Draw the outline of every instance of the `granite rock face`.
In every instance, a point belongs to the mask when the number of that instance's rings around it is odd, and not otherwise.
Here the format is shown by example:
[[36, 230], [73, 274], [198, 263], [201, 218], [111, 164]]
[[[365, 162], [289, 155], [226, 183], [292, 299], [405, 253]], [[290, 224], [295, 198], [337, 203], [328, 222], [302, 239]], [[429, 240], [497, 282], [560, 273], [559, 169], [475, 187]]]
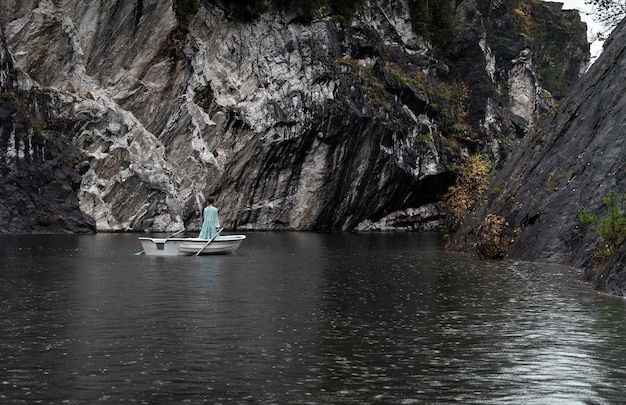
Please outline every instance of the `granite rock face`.
[[[209, 195], [217, 195], [222, 223], [230, 229], [298, 229], [303, 230], [434, 229], [440, 222], [437, 201], [454, 179], [454, 166], [467, 154], [482, 152], [499, 162], [527, 129], [552, 103], [544, 89], [536, 60], [548, 54], [519, 30], [511, 13], [486, 1], [462, 1], [457, 7], [458, 39], [444, 51], [413, 32], [408, 1], [369, 1], [347, 22], [326, 15], [304, 23], [295, 15], [272, 9], [254, 22], [237, 21], [228, 2], [202, 2], [197, 13], [179, 21], [171, 3], [156, 0], [93, 2], [74, 0], [6, 0], [0, 13], [9, 51], [23, 77], [50, 97], [49, 114], [61, 123], [62, 134], [84, 160], [76, 188], [81, 213], [93, 218], [98, 231], [169, 231], [200, 227], [200, 211]], [[556, 22], [553, 32], [561, 32], [560, 22], [569, 21], [567, 36], [554, 35], [553, 43], [567, 63], [562, 66], [566, 88], [586, 66], [589, 56], [584, 27], [576, 13], [551, 7]], [[443, 92], [464, 90], [466, 84], [467, 107], [460, 130], [443, 119], [448, 108]]]
[[626, 191], [626, 96], [624, 91], [626, 80], [626, 26], [623, 21], [612, 33], [605, 50], [572, 90], [569, 96], [563, 100], [537, 128], [525, 137], [493, 182], [484, 202], [455, 236], [450, 249], [473, 252], [480, 243], [481, 227], [485, 226], [484, 220], [489, 214], [505, 218], [511, 230], [517, 229], [518, 234], [508, 251], [507, 258], [560, 263], [584, 269], [587, 277], [597, 289], [619, 295], [626, 295], [626, 244], [605, 263], [598, 263], [599, 235], [577, 217], [580, 208], [601, 218], [607, 213], [603, 198], [611, 191], [623, 196]]

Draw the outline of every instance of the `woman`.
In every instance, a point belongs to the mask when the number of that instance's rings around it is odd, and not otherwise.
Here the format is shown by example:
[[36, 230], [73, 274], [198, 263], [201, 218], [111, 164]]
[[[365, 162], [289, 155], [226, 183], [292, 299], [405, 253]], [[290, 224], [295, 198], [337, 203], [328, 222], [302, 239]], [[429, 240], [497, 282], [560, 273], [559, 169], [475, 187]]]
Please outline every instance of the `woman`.
[[217, 234], [220, 227], [217, 208], [213, 206], [215, 199], [214, 197], [208, 197], [208, 206], [204, 208], [203, 213], [203, 224], [198, 238], [205, 239], [211, 239]]

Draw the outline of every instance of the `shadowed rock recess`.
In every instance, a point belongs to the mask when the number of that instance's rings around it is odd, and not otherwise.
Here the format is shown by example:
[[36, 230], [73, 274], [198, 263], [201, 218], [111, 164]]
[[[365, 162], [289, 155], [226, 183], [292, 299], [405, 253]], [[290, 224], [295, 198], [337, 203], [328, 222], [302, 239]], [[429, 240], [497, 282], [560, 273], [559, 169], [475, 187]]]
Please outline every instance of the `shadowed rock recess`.
[[[187, 2], [175, 12], [181, 1], [5, 0], [0, 11], [0, 19], [6, 40], [0, 78], [18, 75], [24, 79], [3, 89], [2, 171], [11, 170], [11, 176], [0, 179], [4, 215], [11, 215], [13, 225], [0, 224], [0, 231], [80, 231], [95, 228], [99, 231], [168, 231], [200, 228], [200, 211], [209, 195], [217, 195], [222, 222], [227, 229], [368, 230], [434, 230], [440, 225], [439, 198], [453, 182], [455, 167], [465, 155], [481, 152], [499, 164], [526, 131], [578, 78], [590, 59], [585, 27], [576, 12], [561, 10], [562, 4], [529, 0], [513, 10], [504, 2], [458, 1], [448, 31], [417, 32], [410, 17], [422, 16], [413, 1], [361, 1], [351, 18], [329, 15], [323, 10], [307, 19], [295, 11], [270, 8], [251, 22], [240, 21], [233, 2], [210, 1]], [[32, 223], [32, 206], [44, 211], [36, 225]], [[26, 167], [41, 171], [41, 177], [26, 175]], [[12, 194], [25, 196], [15, 201], [4, 197]]]
[[489, 214], [505, 218], [509, 225], [505, 233], [518, 234], [508, 251], [507, 258], [561, 263], [584, 269], [586, 278], [592, 281], [596, 289], [618, 295], [626, 295], [626, 243], [608, 259], [598, 261], [599, 235], [577, 217], [580, 208], [601, 217], [607, 213], [603, 199], [611, 190], [623, 196], [626, 191], [626, 27], [623, 21], [612, 33], [602, 54], [572, 90], [569, 96], [560, 103], [539, 126], [525, 137], [494, 180], [484, 203], [473, 214], [454, 237], [449, 249], [476, 253], [484, 241], [485, 219]]

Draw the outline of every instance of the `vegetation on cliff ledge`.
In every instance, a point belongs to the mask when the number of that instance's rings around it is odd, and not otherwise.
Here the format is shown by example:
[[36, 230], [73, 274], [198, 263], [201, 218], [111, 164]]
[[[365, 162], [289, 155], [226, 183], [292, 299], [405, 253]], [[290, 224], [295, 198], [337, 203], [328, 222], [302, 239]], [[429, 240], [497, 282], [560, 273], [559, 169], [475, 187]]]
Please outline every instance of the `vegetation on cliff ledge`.
[[449, 187], [448, 191], [443, 197], [442, 207], [446, 213], [446, 227], [449, 232], [456, 231], [478, 202], [483, 193], [487, 190], [489, 183], [490, 164], [483, 156], [477, 154], [466, 158], [461, 166], [456, 169], [457, 175], [455, 185]]
[[[492, 166], [488, 160], [477, 153], [465, 159], [462, 166], [456, 168], [457, 176], [455, 185], [451, 186], [443, 197], [441, 206], [445, 213], [445, 222], [446, 232], [452, 233], [459, 229], [462, 223], [470, 216], [474, 209], [480, 202], [488, 188], [490, 181], [493, 176]], [[477, 225], [475, 229], [476, 237], [470, 249], [479, 257], [489, 259], [500, 259], [505, 257], [511, 245], [521, 234], [523, 227], [512, 227], [506, 218], [488, 212], [483, 218], [473, 218]]]
[[175, 0], [175, 11], [179, 21], [185, 25], [187, 25], [189, 21], [189, 17], [195, 14], [199, 11], [200, 7], [199, 0]]
[[253, 20], [258, 18], [269, 9], [269, 5], [274, 5], [280, 9], [298, 13], [304, 21], [309, 21], [322, 11], [326, 14], [330, 14], [345, 18], [349, 18], [355, 10], [357, 6], [364, 2], [361, 0], [241, 0], [233, 4], [234, 10], [237, 16], [241, 19], [245, 21]]
[[626, 203], [626, 192], [622, 197], [613, 191], [611, 191], [602, 199], [607, 209], [605, 216], [601, 217], [595, 214], [588, 214], [584, 208], [579, 209], [579, 218], [585, 223], [591, 226], [592, 230], [598, 233], [599, 237], [600, 249], [599, 262], [604, 262], [604, 258], [614, 255], [626, 241], [626, 214], [623, 207]]
[[459, 33], [460, 25], [456, 18], [455, 2], [451, 0], [416, 0], [409, 3], [412, 24], [414, 32], [435, 43], [444, 46], [452, 44], [456, 39]]
[[[557, 99], [561, 99], [566, 96], [572, 84], [578, 77], [573, 78], [566, 74], [569, 64], [582, 61], [589, 56], [582, 49], [572, 54], [570, 49], [560, 47], [556, 45], [559, 38], [572, 38], [577, 36], [580, 19], [573, 10], [567, 11], [562, 10], [562, 4], [547, 2], [540, 0], [494, 0], [489, 2], [489, 9], [487, 13], [489, 19], [486, 25], [488, 35], [495, 37], [507, 37], [510, 26], [503, 21], [511, 21], [523, 35], [527, 47], [532, 50], [532, 61], [542, 79], [542, 87], [548, 90]], [[565, 11], [573, 14], [567, 18], [561, 17]]]

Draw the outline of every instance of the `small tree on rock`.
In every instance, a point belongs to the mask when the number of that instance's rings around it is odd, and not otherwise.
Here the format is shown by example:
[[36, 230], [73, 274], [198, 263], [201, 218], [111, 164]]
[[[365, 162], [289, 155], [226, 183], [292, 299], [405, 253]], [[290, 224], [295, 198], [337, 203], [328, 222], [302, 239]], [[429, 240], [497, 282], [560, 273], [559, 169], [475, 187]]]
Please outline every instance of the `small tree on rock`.
[[601, 218], [595, 214], [589, 215], [583, 207], [579, 211], [579, 217], [583, 222], [591, 225], [592, 229], [598, 233], [600, 238], [601, 252], [606, 257], [613, 255], [626, 241], [626, 214], [623, 207], [626, 202], [626, 192], [622, 197], [613, 191], [610, 191], [603, 200], [608, 209], [606, 215]]

